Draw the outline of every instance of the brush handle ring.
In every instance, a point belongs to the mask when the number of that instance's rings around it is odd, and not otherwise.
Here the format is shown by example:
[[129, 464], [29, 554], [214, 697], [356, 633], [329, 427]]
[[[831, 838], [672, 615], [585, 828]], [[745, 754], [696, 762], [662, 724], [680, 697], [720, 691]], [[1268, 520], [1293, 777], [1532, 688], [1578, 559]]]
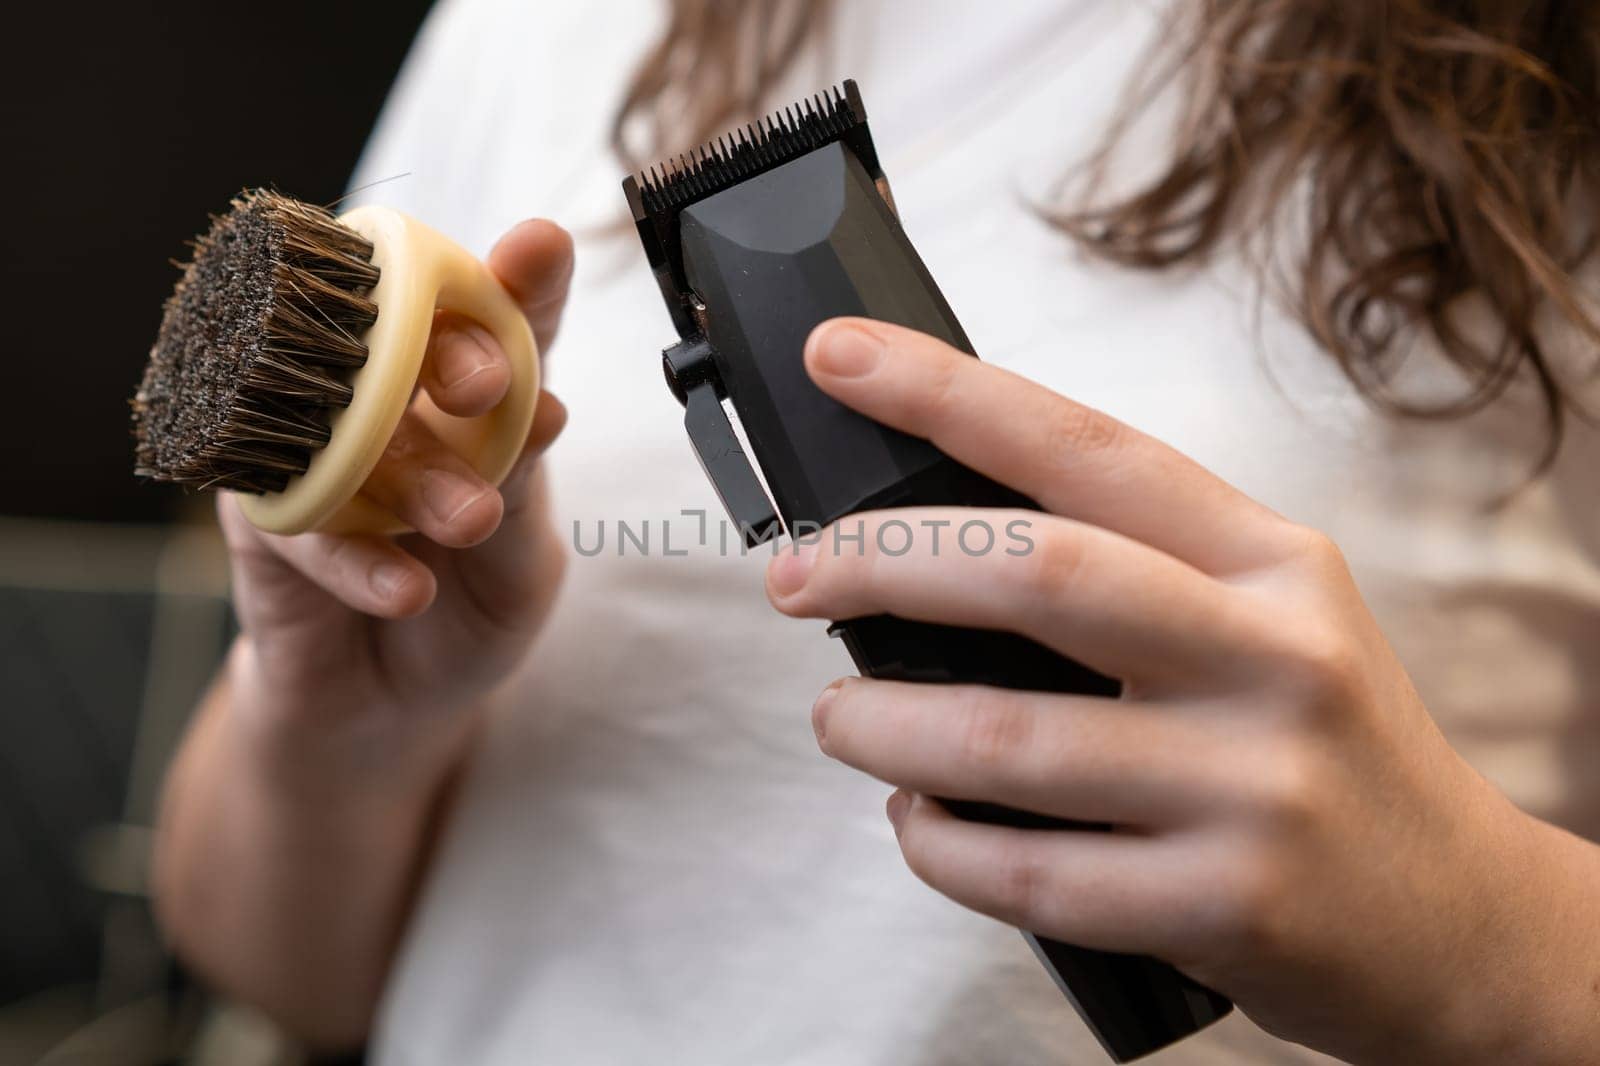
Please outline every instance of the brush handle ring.
[[[307, 531], [388, 535], [410, 532], [409, 526], [361, 492], [407, 410], [411, 408], [446, 445], [469, 462], [485, 480], [498, 486], [520, 454], [530, 428], [539, 391], [540, 371], [537, 349], [525, 316], [488, 267], [458, 244], [428, 226], [391, 209], [369, 205], [342, 215], [339, 221], [374, 244], [373, 261], [381, 275], [369, 296], [378, 306], [378, 317], [365, 338], [368, 360], [353, 376], [351, 404], [333, 417], [329, 442], [313, 456], [307, 470], [278, 493], [239, 497], [246, 517], [268, 532], [289, 534]], [[494, 409], [473, 419], [442, 413], [417, 387], [436, 310], [456, 312], [478, 323], [493, 336], [508, 358], [512, 378], [505, 396]]]

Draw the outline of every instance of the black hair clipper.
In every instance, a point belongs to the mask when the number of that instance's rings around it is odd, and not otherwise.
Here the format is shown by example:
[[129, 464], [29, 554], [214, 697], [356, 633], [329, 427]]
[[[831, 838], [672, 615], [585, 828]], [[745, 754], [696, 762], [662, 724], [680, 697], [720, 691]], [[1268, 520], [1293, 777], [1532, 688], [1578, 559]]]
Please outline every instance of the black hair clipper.
[[[923, 331], [971, 353], [971, 345], [898, 221], [853, 81], [793, 107], [622, 184], [642, 241], [680, 339], [662, 355], [668, 385], [685, 407], [689, 439], [730, 516], [752, 547], [787, 529], [814, 531], [858, 510], [913, 505], [1038, 508], [1035, 502], [949, 459], [928, 443], [871, 421], [830, 399], [810, 381], [801, 361], [804, 340], [818, 323], [837, 316], [866, 316]], [[877, 616], [842, 620], [830, 626], [866, 676], [925, 682], [955, 682], [1115, 696], [1120, 685], [1023, 637]], [[1024, 933], [1040, 960], [1115, 1061], [1129, 1061], [1191, 1034], [1228, 1013], [1232, 1003], [1155, 959], [1081, 949]], [[948, 802], [955, 814], [976, 820], [1040, 828], [1071, 824], [985, 804]], [[777, 505], [769, 501], [722, 407], [730, 400]]]

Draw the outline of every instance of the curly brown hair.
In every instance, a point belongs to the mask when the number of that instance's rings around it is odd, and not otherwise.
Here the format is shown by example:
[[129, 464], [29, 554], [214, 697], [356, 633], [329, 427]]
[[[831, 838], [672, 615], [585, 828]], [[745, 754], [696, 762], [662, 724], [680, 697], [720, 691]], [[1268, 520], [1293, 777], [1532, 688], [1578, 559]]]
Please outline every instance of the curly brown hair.
[[[1283, 261], [1287, 302], [1361, 392], [1384, 409], [1411, 416], [1454, 417], [1481, 409], [1526, 374], [1541, 390], [1550, 427], [1540, 469], [1554, 460], [1568, 411], [1584, 412], [1571, 373], [1552, 362], [1536, 322], [1547, 307], [1593, 342], [1600, 333], [1574, 274], [1594, 250], [1600, 170], [1600, 6], [1573, 0], [1196, 0], [1174, 5], [1158, 63], [1096, 160], [1106, 161], [1121, 131], [1165, 88], [1179, 87], [1187, 104], [1164, 167], [1153, 180], [1106, 203], [1051, 212], [1048, 218], [1087, 248], [1113, 261], [1149, 269], [1196, 263], [1233, 236]], [[614, 123], [613, 144], [629, 166], [703, 139], [760, 111], [765, 97], [810, 41], [824, 39], [834, 0], [671, 0], [666, 33], [641, 62]], [[1407, 398], [1393, 383], [1408, 336], [1423, 329], [1466, 377], [1463, 392], [1442, 401]], [[1461, 314], [1470, 299], [1490, 310], [1493, 329], [1465, 328]]]

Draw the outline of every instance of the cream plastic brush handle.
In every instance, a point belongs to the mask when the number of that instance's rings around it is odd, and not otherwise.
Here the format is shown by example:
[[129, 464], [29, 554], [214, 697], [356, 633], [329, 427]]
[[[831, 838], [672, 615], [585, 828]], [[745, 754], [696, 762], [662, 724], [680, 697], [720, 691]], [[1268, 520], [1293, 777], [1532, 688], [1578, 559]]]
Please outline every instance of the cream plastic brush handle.
[[[332, 418], [330, 441], [314, 454], [306, 471], [277, 493], [239, 496], [241, 508], [250, 522], [271, 533], [292, 534], [314, 529], [325, 532], [391, 534], [409, 532], [409, 526], [360, 492], [416, 394], [415, 411], [446, 445], [469, 461], [484, 479], [497, 486], [510, 471], [528, 435], [539, 390], [540, 371], [534, 339], [524, 315], [485, 264], [439, 232], [392, 209], [368, 205], [345, 213], [338, 221], [371, 241], [380, 277], [369, 296], [379, 308], [376, 320], [366, 336], [367, 362], [353, 375], [351, 403]], [[436, 308], [451, 311], [477, 322], [495, 338], [510, 362], [511, 380], [505, 397], [494, 409], [477, 418], [461, 418], [441, 412], [424, 393], [416, 389]]]

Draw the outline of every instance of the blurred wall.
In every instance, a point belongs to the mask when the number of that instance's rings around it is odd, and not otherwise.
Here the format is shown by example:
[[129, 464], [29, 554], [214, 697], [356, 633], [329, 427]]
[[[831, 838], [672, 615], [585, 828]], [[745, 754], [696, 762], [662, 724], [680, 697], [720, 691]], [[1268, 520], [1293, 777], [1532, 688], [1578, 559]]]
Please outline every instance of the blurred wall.
[[302, 198], [327, 202], [340, 194], [400, 61], [430, 0], [275, 0], [269, 3], [126, 0], [102, 4], [22, 3], [8, 8], [6, 62], [0, 66], [5, 165], [0, 170], [6, 217], [0, 231], [7, 382], [0, 401], [0, 514], [152, 521], [170, 513], [178, 494], [132, 480], [127, 406], [176, 274], [168, 260], [186, 257], [185, 243], [245, 185], [268, 184]]
[[205, 501], [134, 481], [127, 407], [187, 242], [246, 185], [273, 185], [285, 193], [325, 203], [339, 196], [429, 0], [284, 0], [263, 4], [134, 0], [115, 4], [13, 4], [6, 14], [7, 63], [0, 65], [5, 220], [0, 230], [6, 387], [0, 389], [0, 1063], [31, 1062], [66, 1038], [101, 1028], [112, 1051], [103, 1059], [72, 1052], [72, 1063], [178, 1061], [170, 1052], [136, 1051], [125, 1019], [155, 1019], [149, 1042], [169, 1042], [183, 976], [164, 955], [145, 900], [148, 833], [162, 765], [230, 635], [222, 551], [209, 524], [170, 524], [180, 510], [206, 518]]

